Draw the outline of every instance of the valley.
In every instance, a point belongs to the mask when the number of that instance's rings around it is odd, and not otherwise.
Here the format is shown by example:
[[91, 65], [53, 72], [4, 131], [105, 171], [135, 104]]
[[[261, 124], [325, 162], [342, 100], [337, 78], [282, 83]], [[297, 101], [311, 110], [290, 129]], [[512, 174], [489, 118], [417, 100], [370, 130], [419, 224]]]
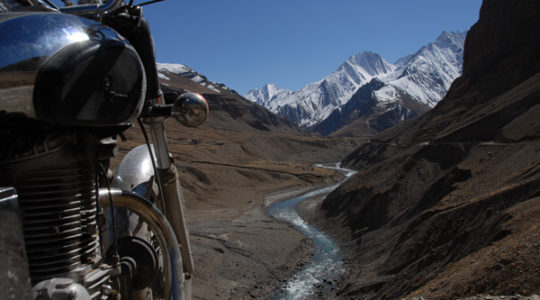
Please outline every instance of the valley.
[[[168, 73], [168, 89], [178, 89], [188, 86], [193, 90], [204, 93], [209, 102], [211, 110], [209, 120], [199, 128], [185, 128], [173, 120], [166, 121], [167, 134], [170, 150], [180, 173], [196, 270], [193, 283], [194, 299], [233, 299], [262, 298], [274, 292], [304, 264], [308, 262], [312, 252], [311, 241], [287, 223], [273, 218], [265, 211], [271, 204], [300, 194], [313, 189], [340, 181], [344, 176], [338, 171], [314, 166], [314, 163], [339, 161], [347, 154], [365, 142], [365, 138], [324, 138], [302, 133], [296, 126], [227, 90], [221, 90], [220, 94], [199, 85], [193, 84], [191, 80]], [[126, 141], [119, 144], [120, 154], [114, 164], [134, 146], [145, 143], [139, 128], [131, 128], [125, 133]]]
[[285, 221], [291, 224], [308, 238], [310, 239], [313, 245], [313, 254], [308, 263], [304, 266], [281, 286], [270, 298], [273, 299], [292, 299], [323, 298], [327, 297], [330, 292], [336, 289], [337, 283], [341, 281], [343, 276], [347, 270], [342, 260], [342, 254], [339, 246], [331, 237], [308, 222], [301, 217], [298, 212], [298, 206], [313, 202], [317, 200], [325, 197], [333, 190], [353, 175], [355, 171], [344, 169], [339, 167], [339, 163], [319, 165], [316, 166], [337, 170], [343, 173], [345, 177], [339, 182], [317, 189], [308, 192], [299, 196], [275, 203], [268, 207], [268, 213], [276, 219]]
[[[337, 182], [344, 176], [336, 171], [313, 166], [314, 162], [324, 162], [339, 161], [340, 157], [362, 143], [353, 139], [341, 139], [329, 140], [278, 133], [240, 132], [209, 128], [186, 129], [169, 120], [167, 125], [170, 148], [180, 173], [181, 184], [184, 190], [185, 203], [196, 269], [193, 286], [194, 299], [231, 299], [260, 298], [275, 291], [303, 265], [308, 262], [312, 250], [310, 241], [290, 225], [272, 218], [265, 210], [271, 204], [313, 189]], [[144, 141], [135, 127], [126, 133], [127, 141], [121, 145], [120, 150], [125, 153], [131, 146]]]
[[[318, 167], [313, 164], [341, 161], [345, 167], [357, 170], [357, 174], [328, 195], [297, 206], [300, 215], [334, 237], [343, 250], [346, 273], [327, 297], [338, 299], [390, 299], [424, 297], [428, 299], [456, 299], [479, 294], [504, 295], [528, 295], [540, 292], [539, 214], [540, 208], [538, 183], [540, 175], [538, 105], [540, 81], [539, 44], [536, 36], [540, 10], [538, 3], [528, 0], [516, 5], [510, 1], [484, 0], [478, 23], [471, 28], [463, 42], [463, 74], [453, 81], [448, 80], [443, 100], [418, 102], [414, 95], [397, 89], [400, 78], [410, 78], [412, 68], [391, 80], [376, 78], [375, 73], [397, 69], [381, 62], [368, 69], [374, 72], [366, 81], [353, 87], [347, 97], [337, 99], [339, 106], [314, 109], [326, 117], [301, 121], [286, 114], [274, 113], [259, 104], [247, 100], [234, 91], [184, 67], [177, 73], [171, 65], [160, 70], [165, 90], [190, 90], [204, 94], [211, 105], [211, 118], [199, 129], [184, 128], [169, 120], [167, 126], [171, 152], [180, 171], [197, 270], [194, 276], [194, 299], [265, 299], [310, 261], [314, 245], [290, 225], [272, 218], [266, 210], [272, 204], [339, 181], [344, 177], [339, 172]], [[135, 144], [143, 143], [136, 128], [126, 132], [127, 141], [119, 147], [123, 153]], [[336, 95], [342, 92], [332, 88], [329, 79], [316, 84], [327, 92], [310, 95]], [[294, 94], [268, 85], [267, 96], [271, 90], [286, 98]], [[351, 59], [361, 62], [374, 53], [364, 53]], [[322, 127], [313, 131], [304, 131], [311, 125]], [[297, 107], [285, 111], [306, 112]], [[501, 20], [507, 14], [513, 17]]]

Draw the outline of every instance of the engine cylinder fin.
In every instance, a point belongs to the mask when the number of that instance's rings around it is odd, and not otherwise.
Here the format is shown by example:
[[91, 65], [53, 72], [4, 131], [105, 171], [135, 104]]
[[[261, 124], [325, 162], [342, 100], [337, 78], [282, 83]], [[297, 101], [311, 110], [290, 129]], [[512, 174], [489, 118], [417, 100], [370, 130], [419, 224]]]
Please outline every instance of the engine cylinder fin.
[[34, 237], [39, 237], [41, 236], [46, 237], [51, 234], [57, 234], [61, 232], [66, 232], [74, 228], [77, 228], [81, 226], [81, 224], [80, 220], [75, 219], [74, 221], [67, 223], [67, 222], [63, 224], [60, 226], [55, 225], [51, 223], [51, 226], [46, 226], [40, 227], [36, 226], [28, 228], [23, 232], [27, 235], [31, 235]]
[[97, 217], [98, 211], [96, 195], [97, 186], [96, 179], [96, 160], [100, 143], [95, 133], [78, 130], [70, 132], [66, 131], [59, 132], [55, 130], [36, 133], [32, 130], [14, 136], [10, 152], [18, 155], [6, 155], [0, 150], [0, 183], [17, 188], [19, 207], [22, 219], [25, 244], [32, 285], [54, 278], [70, 278], [82, 284], [91, 291], [92, 299], [102, 299], [100, 287], [110, 279], [110, 268], [103, 264]]
[[29, 260], [31, 277], [34, 283], [52, 277], [67, 273], [75, 269], [80, 268], [82, 264], [92, 262], [95, 258], [99, 248], [97, 233], [94, 168], [90, 166], [81, 166], [79, 162], [74, 162], [73, 167], [62, 169], [55, 169], [31, 171], [15, 181], [20, 185], [18, 189], [21, 200], [21, 208], [24, 226], [25, 240]]
[[37, 245], [47, 245], [53, 243], [68, 243], [72, 240], [79, 239], [82, 235], [81, 229], [79, 226], [78, 228], [74, 228], [60, 232], [55, 234], [39, 235], [31, 235], [27, 234], [28, 238], [30, 242], [26, 244], [30, 247]]
[[[51, 256], [48, 260], [44, 258], [40, 259], [35, 259], [29, 260], [33, 267], [42, 269], [45, 267], [53, 266], [58, 265], [65, 265], [66, 263], [71, 264], [79, 263], [80, 261], [80, 253], [76, 253], [79, 251], [73, 253], [69, 253], [61, 256]], [[51, 258], [55, 258], [52, 261]]]

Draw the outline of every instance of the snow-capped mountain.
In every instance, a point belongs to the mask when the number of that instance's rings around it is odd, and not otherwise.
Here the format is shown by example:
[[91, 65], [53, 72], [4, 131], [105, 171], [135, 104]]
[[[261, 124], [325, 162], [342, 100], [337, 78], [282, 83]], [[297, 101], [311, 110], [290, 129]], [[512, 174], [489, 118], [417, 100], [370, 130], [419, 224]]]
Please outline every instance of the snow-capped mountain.
[[342, 106], [337, 108], [324, 120], [309, 128], [312, 131], [327, 135], [355, 136], [372, 135], [396, 125], [401, 122], [422, 114], [430, 109], [428, 105], [414, 99], [409, 95], [396, 89], [390, 91], [394, 92], [386, 95], [387, 99], [381, 99], [380, 94], [391, 86], [384, 83], [377, 78], [373, 78], [370, 82], [362, 86], [356, 91], [348, 102]]
[[256, 90], [252, 90], [245, 97], [251, 100], [259, 103], [265, 106], [272, 111], [285, 117], [300, 125], [307, 127], [322, 121], [336, 108], [344, 104], [360, 86], [367, 82], [372, 78], [376, 76], [383, 76], [393, 71], [396, 67], [381, 58], [378, 54], [370, 52], [363, 52], [351, 57], [346, 61], [335, 71], [317, 82], [309, 84], [301, 89], [294, 92], [283, 92], [275, 95], [269, 99], [257, 95], [266, 95], [267, 86]]
[[[342, 108], [359, 88], [375, 79], [384, 84], [376, 85], [377, 89], [372, 89], [374, 105], [396, 107], [390, 104], [398, 100], [406, 98], [413, 101], [418, 101], [423, 106], [433, 107], [445, 94], [453, 80], [460, 75], [463, 57], [463, 46], [466, 32], [443, 32], [435, 42], [423, 47], [414, 54], [401, 58], [392, 65], [375, 53], [369, 52], [363, 52], [349, 58], [335, 71], [317, 82], [309, 84], [294, 92], [279, 94], [265, 98], [258, 95], [264, 95], [263, 89], [249, 91], [251, 95], [245, 96], [251, 100], [263, 104], [272, 111], [284, 116], [304, 127], [311, 127], [322, 122], [331, 115], [334, 110]], [[412, 116], [416, 114], [404, 114]]]
[[[417, 53], [398, 60], [397, 65], [396, 73], [399, 74], [397, 78], [387, 83], [395, 89], [405, 91], [414, 98], [432, 107], [445, 95], [454, 79], [462, 73], [463, 51], [465, 36], [465, 32], [445, 32], [438, 37], [436, 41], [421, 48]], [[384, 91], [380, 92], [381, 96], [388, 93], [392, 88], [388, 88]]]
[[292, 91], [285, 89], [279, 87], [274, 84], [268, 84], [263, 87], [259, 89], [250, 90], [244, 97], [247, 99], [262, 105], [265, 106], [275, 98], [283, 98], [289, 96], [292, 92]]

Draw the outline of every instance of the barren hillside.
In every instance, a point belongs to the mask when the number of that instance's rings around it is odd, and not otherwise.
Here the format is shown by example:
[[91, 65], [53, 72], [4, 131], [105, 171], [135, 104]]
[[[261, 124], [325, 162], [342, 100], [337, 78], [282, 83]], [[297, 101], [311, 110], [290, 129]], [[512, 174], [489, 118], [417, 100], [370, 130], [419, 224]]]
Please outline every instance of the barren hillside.
[[430, 299], [451, 299], [479, 293], [490, 294], [529, 294], [540, 291], [540, 143], [540, 18], [540, 3], [536, 1], [484, 0], [478, 21], [469, 31], [465, 44], [463, 75], [454, 82], [447, 95], [433, 110], [412, 121], [391, 129], [375, 137], [371, 143], [361, 146], [344, 160], [345, 164], [359, 170], [358, 174], [328, 197], [322, 206], [327, 217], [349, 229], [349, 233], [342, 233], [342, 240], [353, 241], [348, 248], [351, 270], [337, 296], [372, 299], [392, 299], [419, 294]]

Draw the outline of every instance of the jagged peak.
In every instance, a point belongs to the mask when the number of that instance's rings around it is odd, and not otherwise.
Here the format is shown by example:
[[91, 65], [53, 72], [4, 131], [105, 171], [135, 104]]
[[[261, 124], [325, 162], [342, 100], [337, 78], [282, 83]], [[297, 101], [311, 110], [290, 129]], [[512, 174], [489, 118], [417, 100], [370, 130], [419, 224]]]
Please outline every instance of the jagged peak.
[[279, 91], [290, 91], [282, 88], [273, 83], [268, 83], [270, 84], [265, 84], [263, 87], [254, 89], [250, 89], [247, 94], [260, 91], [274, 92], [275, 91], [281, 92]]
[[346, 65], [344, 64], [354, 65], [360, 67], [365, 70], [368, 74], [373, 76], [382, 74], [390, 72], [392, 69], [392, 65], [385, 61], [379, 54], [369, 51], [363, 51], [353, 56], [349, 57], [346, 61], [340, 68], [340, 69]]
[[266, 84], [263, 88], [270, 92], [278, 92], [289, 91], [291, 90], [285, 89], [284, 89], [276, 85], [277, 84], [269, 83], [271, 84]]
[[435, 41], [428, 44], [420, 48], [416, 53], [399, 58], [395, 61], [395, 65], [401, 67], [406, 65], [418, 56], [424, 52], [432, 49], [434, 45], [440, 48], [445, 48], [454, 47], [454, 50], [457, 51], [462, 52], [465, 38], [468, 31], [442, 31]]
[[467, 31], [459, 32], [461, 31], [450, 31], [452, 32], [443, 31], [438, 37], [434, 43], [432, 43], [436, 45], [439, 47], [448, 47], [452, 45], [456, 45], [462, 48], [463, 48], [463, 46]]
[[257, 89], [253, 89], [249, 90], [247, 94], [244, 97], [247, 99], [264, 105], [280, 94], [285, 95], [292, 93], [292, 91], [285, 89], [281, 88], [275, 84], [272, 83], [264, 85], [263, 87]]

